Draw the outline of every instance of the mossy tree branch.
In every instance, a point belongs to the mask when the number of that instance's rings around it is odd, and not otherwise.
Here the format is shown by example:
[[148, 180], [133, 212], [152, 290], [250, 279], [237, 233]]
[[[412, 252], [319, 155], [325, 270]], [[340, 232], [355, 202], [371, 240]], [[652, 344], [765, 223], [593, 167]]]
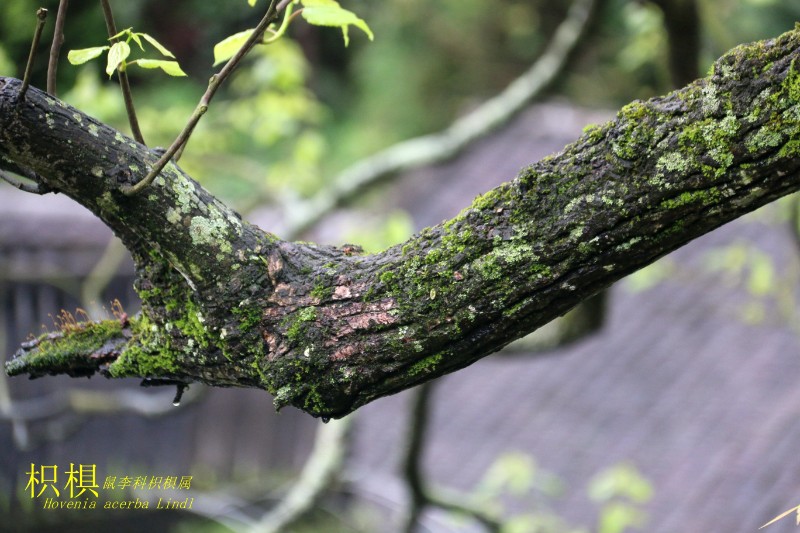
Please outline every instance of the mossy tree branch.
[[373, 255], [362, 255], [351, 247], [337, 248], [282, 241], [243, 221], [171, 162], [146, 194], [127, 198], [120, 189], [146, 175], [158, 154], [34, 88], [23, 103], [16, 105], [20, 81], [0, 77], [0, 166], [27, 170], [46, 186], [80, 201], [112, 228], [132, 252], [137, 266], [136, 287], [143, 300], [143, 313], [112, 332], [104, 323], [82, 325], [82, 342], [72, 342], [67, 335], [30, 346], [6, 368], [12, 375], [98, 370], [111, 377], [135, 376], [225, 386], [258, 387], [272, 392], [277, 406], [292, 404], [318, 417], [341, 417], [368, 402], [462, 368], [557, 317], [615, 281], [718, 226], [800, 188], [800, 69], [800, 31], [735, 49], [716, 62], [712, 75], [666, 96], [624, 106], [614, 121], [592, 128], [562, 152], [525, 168], [515, 179], [479, 197], [455, 219], [423, 231], [404, 244]]

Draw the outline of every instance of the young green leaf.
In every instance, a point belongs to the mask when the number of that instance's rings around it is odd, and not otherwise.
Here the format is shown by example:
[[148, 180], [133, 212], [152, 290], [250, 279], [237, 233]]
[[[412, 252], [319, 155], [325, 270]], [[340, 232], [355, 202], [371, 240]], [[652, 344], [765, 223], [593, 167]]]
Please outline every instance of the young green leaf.
[[149, 42], [153, 46], [163, 55], [172, 58], [176, 57], [165, 47], [154, 38], [146, 33], [139, 33], [134, 35], [139, 35]]
[[141, 33], [137, 33], [133, 32], [129, 35], [139, 47], [144, 52], [144, 48], [141, 39]]
[[338, 27], [342, 30], [345, 46], [349, 46], [349, 26], [353, 25], [365, 32], [370, 40], [374, 40], [374, 35], [366, 22], [350, 11], [343, 8], [334, 0], [302, 0], [303, 7], [302, 16], [309, 23], [313, 25], [332, 27]]
[[104, 46], [100, 47], [96, 47], [74, 50], [70, 50], [68, 53], [68, 61], [73, 65], [80, 65], [101, 55], [104, 51], [109, 49], [109, 46]]
[[129, 27], [108, 38], [109, 41], [116, 39], [120, 39], [124, 36], [130, 36], [132, 28], [133, 27]]
[[108, 55], [108, 60], [106, 70], [109, 78], [117, 68], [124, 64], [125, 61], [130, 54], [131, 50], [127, 42], [120, 41], [113, 44], [110, 49]]
[[177, 61], [165, 60], [140, 59], [130, 63], [146, 69], [154, 69], [159, 68], [169, 75], [178, 77], [181, 76], [186, 76], [185, 72], [180, 67]]
[[252, 7], [256, 5], [257, 0], [248, 0], [248, 4]]
[[249, 29], [232, 35], [222, 40], [214, 46], [214, 66], [215, 66], [229, 59], [235, 55], [244, 44], [253, 32], [255, 29]]

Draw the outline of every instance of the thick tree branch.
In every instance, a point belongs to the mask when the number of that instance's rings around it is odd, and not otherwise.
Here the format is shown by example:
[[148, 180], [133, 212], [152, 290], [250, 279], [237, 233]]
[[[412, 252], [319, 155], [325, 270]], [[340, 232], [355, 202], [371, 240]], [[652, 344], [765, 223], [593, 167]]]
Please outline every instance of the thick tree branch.
[[107, 223], [132, 251], [137, 265], [136, 287], [143, 300], [143, 314], [112, 328], [108, 321], [82, 325], [56, 338], [41, 338], [7, 366], [9, 374], [87, 373], [96, 369], [111, 377], [139, 376], [162, 380], [264, 388], [272, 393], [278, 406], [291, 404], [321, 417], [340, 417], [370, 401], [462, 368], [546, 323], [617, 280], [720, 225], [800, 188], [800, 70], [800, 31], [735, 49], [714, 64], [713, 75], [663, 97], [624, 106], [614, 121], [592, 128], [560, 153], [527, 167], [513, 180], [478, 198], [455, 219], [421, 232], [404, 244], [367, 257], [353, 249], [284, 242], [244, 222], [170, 162], [147, 193], [129, 198], [120, 193], [120, 185], [141, 179], [158, 156], [121, 134], [33, 88], [24, 103], [15, 106], [20, 81], [0, 77], [0, 166], [10, 163], [37, 173], [45, 184], [79, 201]]

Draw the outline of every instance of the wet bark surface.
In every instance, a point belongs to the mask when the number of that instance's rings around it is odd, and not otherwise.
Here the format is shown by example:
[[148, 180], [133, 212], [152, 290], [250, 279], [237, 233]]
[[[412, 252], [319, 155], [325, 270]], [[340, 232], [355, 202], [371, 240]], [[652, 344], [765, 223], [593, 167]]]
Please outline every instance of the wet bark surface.
[[42, 185], [77, 200], [105, 222], [133, 253], [143, 310], [139, 316], [76, 325], [23, 347], [7, 366], [9, 374], [102, 373], [110, 377], [138, 376], [167, 383], [192, 383], [263, 388], [275, 396], [276, 406], [294, 405], [318, 417], [341, 417], [370, 401], [458, 370], [559, 316], [617, 280], [720, 225], [800, 188], [800, 74], [795, 65], [800, 52], [800, 34], [795, 30], [775, 39], [738, 47], [716, 62], [711, 75], [667, 96], [629, 104], [611, 122], [587, 128], [583, 136], [560, 153], [528, 166], [513, 180], [481, 196], [454, 219], [420, 232], [405, 243], [369, 256], [353, 246], [325, 247], [284, 241], [244, 221], [173, 164], [168, 165], [151, 187], [130, 198], [120, 190], [145, 176], [158, 154], [33, 87], [20, 102], [18, 80], [0, 77], [0, 167], [34, 177]]

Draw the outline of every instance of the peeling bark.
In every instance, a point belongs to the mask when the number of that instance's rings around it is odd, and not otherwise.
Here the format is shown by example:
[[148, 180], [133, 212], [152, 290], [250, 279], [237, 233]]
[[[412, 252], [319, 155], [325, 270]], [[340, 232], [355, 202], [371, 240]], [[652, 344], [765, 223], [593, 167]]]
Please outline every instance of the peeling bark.
[[404, 244], [367, 256], [351, 246], [340, 248], [286, 242], [247, 223], [171, 163], [143, 194], [127, 198], [119, 189], [144, 177], [158, 155], [110, 128], [34, 88], [18, 103], [19, 80], [0, 78], [0, 167], [41, 177], [41, 186], [66, 194], [90, 209], [111, 227], [133, 253], [144, 311], [124, 325], [115, 320], [81, 324], [22, 348], [6, 368], [10, 374], [47, 374], [98, 371], [109, 377], [137, 376], [170, 382], [265, 388], [279, 407], [290, 404], [320, 417], [341, 417], [372, 400], [430, 380], [470, 364], [557, 317], [610, 284], [714, 228], [800, 188], [800, 72], [795, 64], [800, 54], [800, 30], [776, 38], [736, 48], [717, 61], [711, 75], [669, 95], [626, 105], [612, 122], [588, 128], [582, 137], [559, 153], [523, 169], [515, 179], [479, 197], [455, 219], [424, 230]]

